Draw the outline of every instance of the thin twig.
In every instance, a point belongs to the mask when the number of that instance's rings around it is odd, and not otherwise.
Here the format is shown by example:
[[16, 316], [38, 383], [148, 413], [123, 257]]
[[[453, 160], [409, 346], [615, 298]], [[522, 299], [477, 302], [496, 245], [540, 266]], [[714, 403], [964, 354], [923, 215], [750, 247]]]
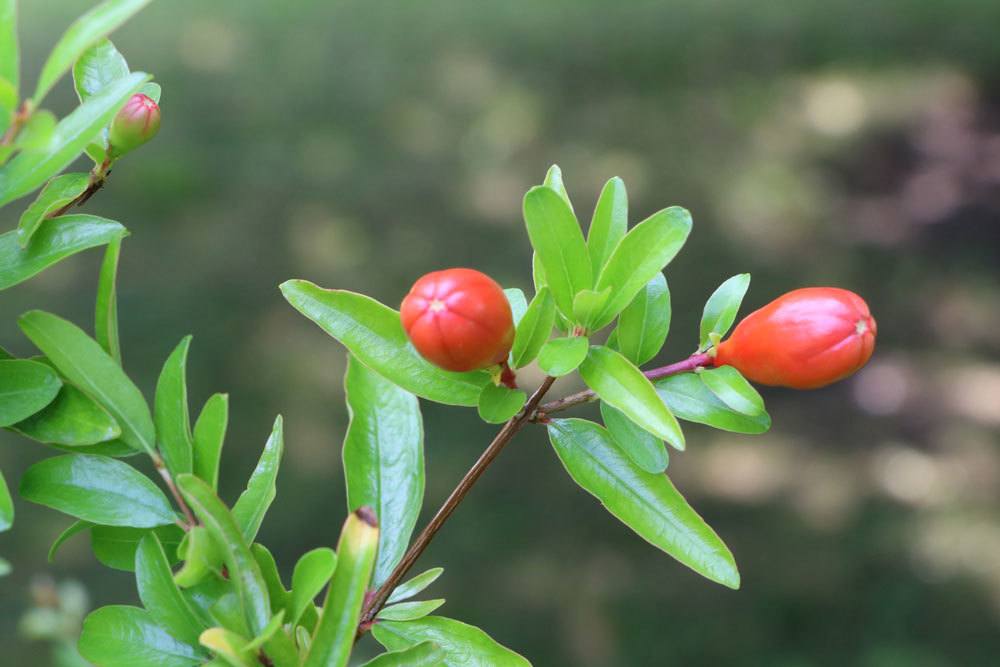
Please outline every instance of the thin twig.
[[186, 531], [197, 525], [197, 523], [191, 511], [183, 498], [163, 460], [158, 454], [154, 454], [152, 458], [155, 467], [170, 491], [184, 515], [186, 519], [186, 525], [181, 525]]
[[110, 158], [106, 158], [100, 165], [95, 165], [90, 175], [90, 179], [87, 187], [83, 192], [71, 201], [47, 216], [49, 218], [61, 216], [74, 207], [83, 205], [104, 186], [110, 173], [110, 168], [112, 161]]
[[2, 137], [0, 137], [0, 146], [11, 146], [14, 142], [21, 130], [30, 118], [32, 111], [29, 101], [25, 100], [13, 117], [10, 124]]

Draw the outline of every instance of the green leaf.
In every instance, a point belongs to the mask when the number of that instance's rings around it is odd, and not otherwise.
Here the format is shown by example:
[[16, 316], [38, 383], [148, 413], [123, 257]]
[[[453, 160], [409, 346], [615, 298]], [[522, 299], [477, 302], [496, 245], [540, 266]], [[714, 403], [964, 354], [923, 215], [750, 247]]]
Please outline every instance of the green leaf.
[[259, 529], [265, 515], [276, 495], [276, 479], [284, 446], [283, 439], [283, 420], [279, 414], [274, 423], [271, 434], [266, 443], [258, 463], [249, 480], [246, 489], [237, 500], [232, 510], [232, 514], [247, 544], [251, 544]]
[[535, 186], [524, 196], [523, 212], [529, 238], [543, 268], [546, 282], [560, 311], [569, 318], [573, 316], [573, 298], [579, 291], [593, 288], [593, 279], [589, 257], [584, 239], [578, 223], [572, 211], [563, 198], [549, 187]]
[[353, 646], [362, 606], [374, 565], [378, 542], [378, 529], [371, 511], [364, 507], [350, 514], [343, 527], [337, 548], [337, 565], [324, 602], [321, 620], [314, 633], [308, 652], [303, 661], [303, 667], [346, 667]]
[[273, 613], [288, 607], [289, 594], [282, 583], [274, 557], [268, 549], [259, 543], [254, 543], [251, 548], [251, 552], [261, 571], [269, 596]]
[[343, 458], [349, 512], [364, 506], [372, 507], [380, 519], [378, 558], [372, 584], [379, 585], [387, 578], [404, 554], [421, 508], [425, 484], [423, 445], [423, 429], [419, 403], [413, 395], [391, 383], [353, 358], [349, 356], [345, 384], [350, 421], [343, 447]]
[[93, 524], [82, 520], [78, 520], [70, 524], [67, 528], [63, 530], [50, 547], [47, 558], [49, 563], [53, 563], [57, 553], [63, 544], [75, 535], [91, 528]]
[[144, 609], [128, 606], [106, 606], [93, 612], [85, 619], [79, 642], [81, 656], [102, 667], [135, 667], [139, 665], [155, 665], [159, 667], [193, 667], [202, 663], [207, 658], [202, 651], [172, 637]]
[[518, 323], [511, 353], [512, 365], [516, 368], [524, 367], [536, 358], [539, 352], [550, 336], [553, 328], [556, 313], [555, 304], [548, 287], [543, 286], [538, 291], [528, 306], [523, 318]]
[[755, 388], [744, 378], [736, 368], [729, 366], [723, 366], [715, 369], [702, 369], [698, 374], [705, 385], [713, 394], [729, 407], [742, 414], [753, 417], [764, 413], [764, 403], [762, 398]]
[[101, 39], [85, 50], [79, 57], [73, 66], [73, 78], [76, 91], [81, 102], [85, 101], [115, 81], [128, 75], [129, 68], [125, 59], [109, 39]]
[[95, 309], [95, 339], [118, 364], [122, 364], [119, 339], [116, 282], [121, 245], [121, 240], [117, 239], [108, 244], [100, 270]]
[[688, 504], [665, 475], [646, 472], [631, 461], [607, 431], [598, 425], [581, 419], [557, 419], [550, 422], [548, 429], [551, 442], [563, 464], [574, 481], [601, 502], [609, 512], [649, 542], [708, 579], [734, 589], [739, 587], [740, 579], [732, 554], [715, 533]]
[[201, 636], [201, 644], [223, 659], [231, 667], [255, 667], [260, 664], [246, 647], [249, 642], [246, 638], [236, 633], [221, 627], [215, 627], [205, 631]]
[[712, 393], [695, 373], [684, 373], [655, 381], [654, 386], [662, 399], [679, 418], [689, 421], [703, 424], [727, 431], [750, 434], [764, 433], [770, 428], [771, 420], [767, 412], [751, 417], [733, 410]]
[[147, 477], [123, 462], [107, 457], [83, 454], [50, 457], [33, 465], [25, 472], [20, 484], [20, 493], [26, 500], [47, 506], [80, 519], [103, 525], [142, 528], [174, 523], [176, 516], [164, 494]]
[[397, 586], [387, 600], [387, 604], [390, 604], [411, 598], [424, 590], [440, 577], [445, 568], [437, 567], [426, 571]]
[[20, 58], [17, 34], [17, 0], [0, 0], [0, 77], [9, 81], [16, 96], [19, 87], [19, 70]]
[[593, 329], [597, 330], [608, 324], [635, 298], [636, 294], [668, 264], [684, 245], [692, 226], [691, 216], [684, 208], [672, 207], [655, 213], [632, 229], [616, 246], [597, 279], [595, 290], [599, 292], [609, 287], [613, 290], [611, 297], [599, 316], [594, 316]]
[[34, 415], [52, 402], [61, 389], [62, 382], [54, 370], [45, 364], [27, 360], [0, 360], [0, 426], [9, 426]]
[[665, 278], [662, 273], [657, 273], [620, 314], [615, 333], [614, 348], [639, 367], [656, 356], [662, 347], [669, 331], [671, 316], [671, 308], [670, 295]]
[[213, 573], [219, 572], [223, 557], [221, 551], [209, 532], [202, 526], [195, 526], [186, 533], [183, 541], [184, 549], [178, 548], [178, 555], [183, 557], [184, 565], [173, 577], [176, 584], [182, 588], [189, 588], [196, 585]]
[[70, 26], [56, 44], [42, 68], [32, 99], [36, 107], [60, 78], [72, 67], [74, 62], [93, 44], [113, 31], [151, 1], [149, 0], [107, 0], [80, 17]]
[[6, 289], [30, 278], [52, 265], [72, 255], [87, 249], [110, 243], [127, 235], [127, 230], [117, 222], [95, 216], [75, 214], [62, 216], [50, 220], [35, 233], [28, 248], [22, 249], [18, 241], [18, 231], [11, 231], [0, 235], [0, 290]]
[[148, 82], [141, 87], [140, 92], [150, 98], [159, 105], [161, 97], [161, 87], [158, 83], [152, 82]]
[[14, 518], [14, 509], [12, 500], [5, 478], [0, 470], [0, 533], [9, 530], [12, 525]]
[[445, 603], [444, 598], [424, 601], [404, 602], [385, 607], [378, 613], [377, 618], [384, 621], [410, 621], [419, 619], [428, 615]]
[[154, 421], [158, 441], [168, 468], [174, 475], [193, 472], [192, 455], [193, 447], [188, 404], [186, 380], [186, 366], [191, 336], [185, 336], [168, 358], [163, 367], [157, 383], [154, 406]]
[[620, 177], [612, 177], [605, 185], [601, 193], [594, 211], [588, 232], [587, 243], [593, 275], [598, 276], [614, 249], [627, 233], [628, 200], [625, 185]]
[[347, 347], [358, 360], [387, 379], [410, 392], [432, 401], [453, 405], [476, 406], [483, 386], [491, 381], [487, 372], [454, 373], [437, 368], [421, 357], [409, 342], [402, 327], [398, 312], [362, 295], [346, 291], [322, 289], [307, 281], [293, 280], [281, 284], [281, 290], [290, 304]]
[[23, 248], [27, 247], [33, 235], [46, 218], [62, 207], [70, 203], [86, 190], [90, 181], [90, 176], [86, 173], [69, 173], [55, 177], [46, 184], [36, 199], [24, 212], [20, 218], [17, 232], [19, 244]]
[[685, 443], [683, 433], [678, 423], [665, 404], [658, 396], [651, 383], [634, 365], [623, 356], [607, 347], [591, 346], [587, 357], [580, 367], [580, 374], [586, 384], [604, 401], [622, 412], [637, 425], [680, 450], [684, 449]]
[[[14, 143], [15, 149], [28, 153], [44, 152], [53, 147], [58, 120], [54, 114], [50, 111], [42, 109], [32, 113], [18, 135]], [[55, 175], [57, 171], [50, 175]]]
[[361, 667], [439, 667], [443, 662], [445, 655], [440, 646], [430, 641], [425, 641], [402, 650], [384, 653], [365, 663]]
[[155, 451], [155, 430], [148, 406], [141, 393], [115, 361], [97, 343], [71, 322], [42, 311], [31, 311], [18, 318], [22, 330], [67, 379], [100, 403], [115, 419], [121, 428], [121, 440], [133, 448], [153, 455]]
[[179, 561], [176, 555], [177, 548], [181, 541], [184, 533], [177, 525], [172, 524], [149, 529], [138, 529], [134, 528], [96, 525], [91, 528], [91, 539], [92, 549], [97, 560], [109, 568], [124, 571], [134, 571], [136, 552], [141, 539], [150, 533], [155, 533], [163, 546], [172, 565]]
[[661, 473], [665, 471], [669, 462], [669, 455], [663, 441], [637, 425], [633, 422], [620, 411], [601, 401], [600, 409], [606, 427], [620, 447], [634, 463], [647, 472], [654, 473]]
[[705, 350], [711, 345], [710, 336], [716, 334], [721, 337], [727, 333], [733, 324], [743, 299], [749, 287], [751, 277], [749, 273], [734, 275], [722, 283], [709, 298], [704, 307], [700, 328], [700, 337], [699, 350]]
[[307, 607], [330, 580], [334, 573], [337, 562], [337, 557], [333, 550], [325, 547], [320, 547], [312, 550], [303, 555], [296, 564], [293, 572], [291, 596], [289, 607], [289, 622], [293, 627], [298, 624], [299, 620]]
[[220, 458], [228, 422], [228, 394], [217, 393], [211, 396], [206, 402], [195, 424], [193, 432], [193, 465], [194, 473], [209, 484], [213, 489], [217, 488]]
[[523, 291], [518, 288], [507, 288], [503, 290], [511, 308], [514, 325], [517, 326], [523, 317], [527, 307], [527, 302]]
[[609, 287], [600, 292], [592, 290], [583, 290], [578, 292], [573, 302], [573, 312], [575, 320], [583, 324], [586, 329], [590, 330], [593, 319], [609, 301], [611, 294], [611, 288]]
[[373, 626], [372, 631], [375, 638], [388, 650], [402, 650], [420, 642], [430, 641], [440, 646], [446, 656], [441, 664], [451, 667], [530, 667], [530, 663], [522, 656], [499, 644], [479, 628], [446, 617], [430, 616], [419, 620], [403, 622], [381, 621]]
[[546, 342], [541, 349], [538, 358], [539, 366], [549, 375], [555, 377], [563, 376], [571, 372], [581, 365], [588, 354], [589, 343], [587, 338], [582, 336], [572, 336], [555, 338]]
[[511, 389], [505, 386], [491, 384], [484, 388], [480, 397], [478, 412], [481, 419], [488, 423], [497, 424], [504, 423], [518, 413], [524, 405], [528, 396], [522, 391]]
[[565, 186], [560, 166], [554, 164], [549, 168], [543, 181], [543, 185], [558, 193], [565, 202], [571, 211], [573, 211], [573, 206]]
[[203, 481], [189, 474], [178, 475], [176, 483], [185, 499], [200, 521], [209, 531], [221, 549], [226, 563], [247, 624], [255, 636], [269, 623], [271, 615], [268, 593], [261, 571], [244, 540], [239, 527], [232, 515], [210, 487]]
[[197, 646], [201, 632], [205, 629], [175, 583], [171, 569], [165, 553], [155, 534], [149, 533], [140, 541], [136, 556], [135, 571], [139, 597], [152, 618], [173, 637], [193, 646]]
[[0, 169], [0, 206], [26, 195], [72, 163], [109, 123], [117, 112], [149, 77], [146, 73], [137, 72], [115, 82], [83, 103], [59, 122], [47, 147], [38, 151], [23, 151]]
[[[111, 415], [88, 396], [72, 385], [64, 384], [54, 400], [42, 410], [28, 418], [13, 425], [12, 430], [39, 442], [70, 447], [78, 447], [98, 444], [115, 439], [121, 434], [121, 429]], [[131, 452], [135, 451], [126, 447]]]

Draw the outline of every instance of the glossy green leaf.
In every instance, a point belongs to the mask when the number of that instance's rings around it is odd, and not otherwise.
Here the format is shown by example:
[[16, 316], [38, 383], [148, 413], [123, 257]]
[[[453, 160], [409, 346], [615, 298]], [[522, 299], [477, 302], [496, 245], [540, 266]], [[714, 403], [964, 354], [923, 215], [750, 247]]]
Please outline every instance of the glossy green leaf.
[[80, 17], [69, 27], [56, 44], [45, 63], [40, 74], [32, 100], [37, 106], [61, 77], [70, 70], [74, 63], [90, 46], [113, 31], [151, 1], [149, 0], [107, 0]]
[[35, 151], [23, 151], [0, 169], [0, 206], [26, 195], [68, 166], [100, 133], [124, 104], [141, 86], [149, 78], [145, 73], [137, 72], [113, 83], [83, 103], [59, 122], [46, 149]]
[[196, 421], [193, 432], [193, 468], [196, 475], [205, 481], [214, 489], [218, 487], [218, 475], [222, 449], [228, 422], [228, 394], [217, 393], [211, 396], [206, 402]]
[[587, 338], [582, 336], [571, 336], [551, 339], [544, 344], [538, 355], [538, 364], [549, 376], [558, 377], [568, 374], [580, 366], [588, 355], [589, 343]]
[[543, 285], [532, 300], [517, 327], [511, 354], [513, 368], [522, 368], [534, 360], [545, 343], [549, 338], [553, 329], [556, 312], [555, 303], [548, 288]]
[[240, 529], [246, 543], [251, 544], [259, 529], [265, 515], [276, 495], [276, 480], [284, 447], [283, 434], [283, 421], [280, 414], [276, 419], [269, 437], [256, 467], [252, 474], [244, 491], [239, 497], [232, 510], [232, 515]]
[[565, 202], [571, 211], [573, 211], [573, 206], [565, 186], [561, 169], [558, 165], [552, 165], [547, 171], [546, 175], [543, 182], [544, 186], [549, 188], [558, 193]]
[[168, 358], [163, 367], [157, 383], [154, 406], [154, 420], [158, 443], [168, 468], [174, 475], [193, 472], [192, 452], [193, 448], [188, 403], [186, 380], [186, 366], [191, 336], [185, 336]]
[[445, 568], [437, 567], [426, 571], [397, 586], [387, 600], [387, 605], [411, 598], [424, 590], [440, 577]]
[[749, 287], [751, 276], [747, 273], [733, 276], [722, 283], [709, 298], [704, 307], [700, 328], [700, 337], [699, 350], [705, 350], [711, 345], [710, 336], [715, 334], [721, 337], [727, 333], [735, 321], [739, 309], [743, 299]]
[[85, 531], [91, 528], [93, 524], [78, 519], [71, 524], [58, 535], [56, 539], [50, 547], [47, 557], [49, 563], [53, 563], [57, 553], [64, 543], [77, 534]]
[[517, 326], [523, 317], [527, 307], [527, 301], [523, 291], [518, 288], [507, 288], [503, 290], [511, 308], [514, 325]]
[[337, 558], [333, 550], [325, 547], [321, 547], [309, 551], [300, 558], [293, 571], [291, 597], [288, 616], [292, 626], [297, 625], [306, 608], [320, 592], [334, 574], [337, 562]]
[[551, 442], [564, 466], [575, 481], [604, 505], [608, 511], [646, 540], [692, 569], [713, 581], [734, 589], [739, 587], [740, 579], [732, 554], [716, 534], [690, 506], [665, 475], [647, 472], [641, 469], [626, 456], [609, 432], [597, 424], [579, 419], [555, 419], [550, 422], [548, 429]]
[[435, 599], [433, 600], [404, 602], [388, 606], [382, 609], [377, 616], [378, 619], [386, 621], [408, 621], [420, 619], [428, 615], [444, 604], [445, 599]]
[[15, 149], [28, 153], [44, 153], [52, 148], [58, 120], [52, 112], [44, 109], [40, 109], [33, 112], [23, 126], [14, 143]]
[[433, 642], [425, 641], [414, 645], [406, 649], [384, 653], [365, 663], [361, 667], [439, 667], [444, 662], [445, 654], [441, 647]]
[[149, 615], [173, 637], [193, 646], [197, 646], [201, 632], [205, 629], [175, 583], [170, 566], [163, 548], [154, 534], [149, 532], [140, 542], [136, 554], [135, 572], [139, 596]]
[[378, 542], [378, 529], [370, 509], [363, 508], [350, 514], [343, 527], [337, 548], [337, 565], [324, 602], [322, 617], [312, 637], [308, 652], [303, 661], [303, 667], [345, 667], [351, 654], [362, 606], [374, 566]]
[[221, 549], [247, 625], [255, 636], [269, 623], [271, 615], [268, 593], [261, 571], [244, 540], [239, 527], [233, 516], [214, 492], [205, 482], [189, 474], [178, 475], [176, 483], [185, 499], [200, 521], [209, 531]]
[[478, 407], [478, 413], [481, 419], [488, 423], [497, 424], [504, 423], [518, 413], [524, 405], [528, 397], [523, 391], [511, 389], [503, 385], [494, 385], [490, 384], [483, 389]]
[[626, 234], [627, 230], [628, 203], [625, 185], [620, 177], [612, 177], [604, 186], [595, 208], [588, 232], [587, 243], [593, 275], [598, 276], [614, 249]]
[[108, 354], [121, 366], [122, 362], [119, 339], [117, 303], [117, 289], [116, 284], [121, 245], [121, 239], [116, 239], [108, 244], [100, 270], [95, 307], [95, 339]]
[[765, 412], [752, 417], [739, 413], [725, 404], [708, 389], [696, 373], [684, 373], [655, 381], [654, 386], [662, 399], [680, 419], [703, 424], [727, 431], [750, 434], [759, 434], [765, 432], [770, 428], [771, 422], [769, 415]]
[[22, 248], [27, 247], [33, 235], [46, 218], [75, 199], [87, 189], [91, 177], [86, 173], [68, 173], [55, 177], [46, 184], [36, 199], [24, 212], [20, 218], [17, 232], [19, 244]]
[[142, 528], [174, 523], [176, 516], [166, 497], [151, 480], [127, 464], [112, 458], [85, 454], [59, 456], [45, 459], [33, 465], [25, 472], [20, 484], [20, 495], [27, 500], [47, 506], [80, 519], [103, 525]]
[[370, 506], [380, 519], [379, 552], [373, 579], [374, 585], [378, 585], [386, 579], [404, 554], [421, 508], [425, 484], [423, 445], [423, 428], [419, 404], [416, 397], [388, 381], [353, 358], [349, 356], [345, 384], [350, 421], [343, 447], [343, 460], [347, 491], [348, 510], [353, 511], [363, 506]]
[[178, 555], [185, 561], [182, 567], [173, 577], [176, 584], [182, 588], [189, 588], [196, 585], [208, 576], [219, 571], [223, 558], [221, 551], [213, 538], [206, 528], [202, 526], [194, 526], [185, 535], [181, 547], [178, 547]]
[[322, 289], [307, 281], [293, 280], [281, 284], [281, 290], [290, 304], [347, 347], [358, 360], [390, 381], [412, 393], [432, 401], [453, 405], [476, 406], [481, 389], [490, 381], [489, 375], [482, 371], [455, 373], [437, 368], [421, 357], [409, 342], [402, 327], [398, 312], [366, 296], [346, 291]]
[[581, 229], [572, 211], [563, 198], [549, 187], [535, 186], [525, 195], [523, 205], [524, 218], [531, 243], [544, 270], [546, 282], [560, 311], [569, 318], [573, 316], [573, 298], [579, 291], [593, 288], [593, 279], [589, 257]]
[[289, 600], [289, 593], [284, 587], [274, 558], [270, 551], [263, 545], [256, 543], [251, 546], [252, 555], [259, 567], [268, 592], [274, 614], [287, 607]]
[[202, 663], [207, 657], [201, 649], [195, 648], [170, 636], [166, 630], [158, 624], [146, 610], [130, 606], [106, 606], [93, 612], [85, 619], [79, 642], [80, 654], [89, 661], [102, 667], [135, 667], [142, 665], [161, 667], [193, 667]]
[[91, 215], [74, 214], [62, 216], [49, 220], [34, 235], [28, 248], [22, 249], [18, 241], [18, 231], [11, 231], [0, 235], [0, 290], [8, 288], [32, 277], [52, 265], [72, 255], [87, 249], [110, 243], [127, 235], [127, 230], [117, 222]]
[[62, 381], [53, 369], [44, 364], [28, 360], [0, 360], [0, 426], [9, 426], [23, 420], [40, 411], [53, 401], [62, 387]]
[[575, 321], [580, 322], [586, 329], [590, 330], [593, 320], [601, 311], [610, 299], [612, 288], [608, 287], [599, 292], [592, 290], [585, 290], [578, 292], [573, 301], [573, 312]]
[[499, 644], [479, 628], [446, 617], [430, 616], [418, 620], [405, 622], [381, 621], [373, 626], [372, 631], [375, 638], [388, 650], [394, 651], [404, 649], [421, 642], [430, 641], [440, 646], [445, 656], [442, 664], [448, 667], [530, 667], [530, 663], [522, 656]]
[[670, 295], [665, 278], [662, 273], [657, 273], [620, 314], [617, 326], [615, 330], [614, 348], [639, 367], [655, 357], [662, 347], [668, 334], [671, 320], [671, 308]]
[[102, 39], [94, 43], [81, 54], [73, 66], [72, 70], [75, 89], [81, 102], [97, 93], [113, 82], [128, 75], [129, 68], [125, 59], [109, 39]]
[[640, 370], [623, 356], [607, 347], [591, 346], [586, 359], [580, 366], [580, 374], [584, 381], [602, 400], [620, 411], [637, 425], [680, 450], [684, 449], [685, 443], [682, 430], [671, 412], [657, 394], [653, 386]]
[[14, 509], [12, 499], [6, 482], [1, 470], [0, 473], [0, 533], [9, 530], [13, 523], [14, 517]]
[[592, 325], [594, 330], [600, 329], [611, 322], [635, 297], [644, 286], [671, 261], [685, 243], [692, 226], [691, 217], [687, 210], [679, 207], [672, 207], [655, 213], [632, 229], [615, 247], [596, 281], [595, 290], [599, 292], [610, 287], [612, 291], [611, 297], [599, 316], [595, 316]]
[[159, 104], [162, 92], [161, 87], [158, 83], [152, 82], [148, 82], [142, 86], [139, 92], [149, 97]]
[[762, 414], [765, 409], [763, 399], [757, 391], [742, 375], [738, 370], [730, 366], [722, 366], [714, 369], [704, 369], [698, 373], [705, 386], [718, 398], [729, 407], [738, 412], [751, 417]]
[[9, 81], [16, 96], [19, 87], [19, 76], [20, 56], [17, 33], [17, 0], [0, 0], [0, 77]]
[[248, 648], [260, 645], [274, 667], [299, 667], [299, 652], [290, 636], [280, 627], [284, 614], [280, 612], [271, 620], [278, 619], [279, 625], [272, 634], [268, 635], [268, 628], [250, 643]]
[[250, 650], [245, 649], [250, 640], [234, 632], [218, 626], [205, 631], [200, 638], [201, 644], [223, 659], [225, 663], [231, 667], [256, 667], [260, 664]]
[[182, 589], [182, 594], [203, 623], [210, 625], [219, 625], [236, 629], [245, 634], [249, 633], [240, 606], [239, 599], [235, 592], [235, 586], [232, 581], [218, 577], [213, 576], [205, 578], [194, 586]]
[[107, 567], [123, 571], [134, 571], [136, 552], [141, 539], [151, 532], [155, 533], [165, 550], [171, 565], [176, 564], [179, 560], [176, 554], [178, 546], [182, 540], [184, 533], [179, 526], [172, 524], [149, 529], [140, 529], [134, 528], [96, 525], [91, 528], [91, 541], [92, 549], [97, 560]]
[[[64, 384], [54, 400], [39, 412], [13, 425], [11, 429], [25, 436], [42, 443], [76, 447], [94, 445], [115, 439], [120, 435], [121, 430], [114, 418], [98, 404], [72, 385]], [[131, 448], [126, 447], [127, 451], [134, 452]]]
[[620, 411], [604, 402], [601, 402], [600, 409], [605, 426], [620, 447], [634, 463], [647, 472], [654, 473], [661, 473], [665, 471], [669, 462], [669, 455], [663, 441], [634, 423]]
[[91, 338], [71, 322], [42, 311], [31, 311], [19, 317], [19, 325], [24, 332], [66, 378], [93, 398], [113, 416], [121, 428], [121, 440], [138, 450], [153, 454], [155, 450], [155, 431], [149, 409], [141, 393], [115, 361]]
[[67, 453], [90, 454], [120, 458], [126, 458], [136, 456], [139, 452], [130, 447], [119, 439], [115, 439], [104, 442], [101, 442], [91, 445], [68, 446], [59, 444], [49, 443], [45, 443], [53, 448]]

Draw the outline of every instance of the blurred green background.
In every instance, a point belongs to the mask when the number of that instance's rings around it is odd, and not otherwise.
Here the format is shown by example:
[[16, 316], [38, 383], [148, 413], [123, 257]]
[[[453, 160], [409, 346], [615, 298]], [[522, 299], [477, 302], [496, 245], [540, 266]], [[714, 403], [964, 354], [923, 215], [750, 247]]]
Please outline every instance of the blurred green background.
[[[744, 585], [735, 593], [701, 579], [631, 534], [567, 478], [539, 428], [523, 434], [506, 450], [417, 565], [447, 568], [432, 592], [449, 599], [443, 613], [481, 626], [540, 666], [685, 665], [995, 666], [1000, 647], [1000, 4], [992, 0], [705, 2], [423, 2], [175, 0], [155, 3], [114, 37], [134, 68], [154, 72], [163, 87], [163, 131], [148, 147], [125, 159], [87, 210], [121, 220], [134, 232], [124, 247], [120, 279], [120, 314], [125, 365], [149, 396], [162, 361], [183, 334], [194, 333], [189, 382], [194, 407], [215, 391], [230, 391], [232, 410], [221, 489], [231, 502], [243, 487], [277, 412], [285, 415], [287, 452], [276, 501], [260, 535], [287, 573], [302, 551], [334, 542], [346, 509], [339, 450], [346, 424], [342, 385], [344, 350], [285, 304], [275, 285], [292, 276], [365, 292], [395, 306], [416, 277], [435, 268], [471, 265], [510, 285], [530, 290], [530, 250], [519, 212], [521, 196], [556, 161], [585, 223], [604, 180], [620, 174], [628, 185], [633, 223], [667, 204], [688, 206], [696, 220], [691, 240], [668, 269], [675, 319], [662, 361], [680, 359], [694, 348], [701, 303], [724, 278], [748, 270], [754, 276], [745, 312], [798, 285], [838, 285], [864, 294], [879, 322], [879, 343], [870, 366], [850, 380], [816, 392], [765, 391], [775, 428], [760, 437], [737, 436], [688, 425], [689, 451], [671, 458], [671, 478], [735, 551]], [[0, 581], [0, 640], [6, 665], [48, 665], [47, 647], [18, 635], [18, 620], [48, 578], [83, 582], [93, 605], [136, 601], [132, 576], [97, 566], [84, 536], [67, 543], [52, 566], [43, 561], [47, 546], [70, 519], [16, 499], [17, 521], [0, 543], [15, 572]], [[100, 252], [90, 252], [0, 295], [0, 344], [22, 354], [31, 350], [14, 321], [27, 308], [45, 308], [89, 326]], [[470, 411], [426, 405], [427, 519], [494, 432]], [[82, 0], [23, 0], [24, 77], [33, 80], [48, 49], [72, 18], [92, 5]], [[52, 452], [0, 432], [0, 466], [14, 486], [27, 465]], [[76, 101], [66, 80], [49, 104], [62, 115]], [[24, 201], [3, 211], [4, 230], [14, 227]], [[563, 380], [555, 394], [577, 389]]]

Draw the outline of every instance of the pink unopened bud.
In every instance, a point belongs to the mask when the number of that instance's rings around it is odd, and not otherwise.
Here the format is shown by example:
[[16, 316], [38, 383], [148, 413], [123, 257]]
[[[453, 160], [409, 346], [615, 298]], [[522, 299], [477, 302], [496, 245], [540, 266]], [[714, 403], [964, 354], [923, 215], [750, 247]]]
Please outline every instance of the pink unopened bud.
[[109, 140], [109, 153], [116, 157], [120, 156], [138, 147], [153, 138], [159, 130], [160, 124], [160, 112], [159, 107], [155, 101], [146, 95], [138, 93], [131, 97], [114, 118], [110, 127]]

